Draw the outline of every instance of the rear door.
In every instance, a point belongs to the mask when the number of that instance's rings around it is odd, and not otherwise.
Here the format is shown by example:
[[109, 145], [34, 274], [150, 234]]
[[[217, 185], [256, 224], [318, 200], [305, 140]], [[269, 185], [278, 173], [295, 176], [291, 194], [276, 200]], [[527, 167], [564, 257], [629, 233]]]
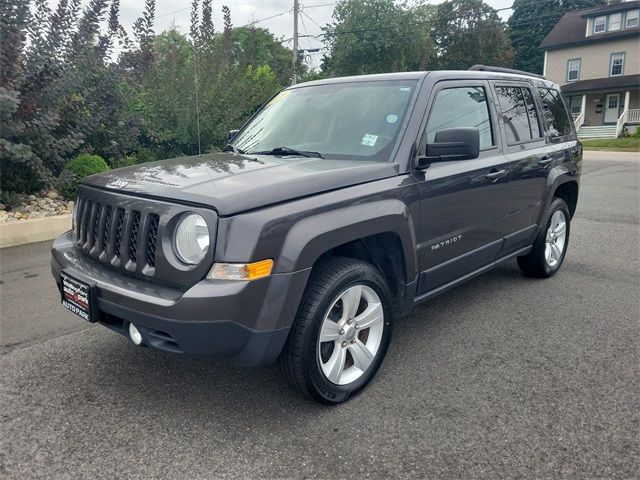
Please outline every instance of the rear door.
[[414, 171], [420, 184], [420, 219], [418, 235], [418, 246], [421, 271], [418, 292], [423, 293], [464, 275], [492, 262], [500, 250], [505, 226], [508, 162], [501, 151], [494, 110], [488, 82], [481, 80], [440, 82], [434, 87], [423, 128], [428, 143], [434, 141], [436, 133], [441, 129], [460, 127], [474, 127], [480, 130], [480, 155], [477, 159], [436, 163], [431, 164], [427, 169]]
[[517, 82], [491, 81], [497, 102], [498, 122], [502, 135], [504, 153], [508, 161], [509, 177], [508, 197], [506, 205], [507, 209], [505, 223], [506, 231], [503, 254], [530, 245], [537, 232], [537, 222], [541, 212], [549, 169], [553, 161], [553, 152], [545, 140], [539, 102], [535, 98], [536, 94], [532, 84], [525, 82]]

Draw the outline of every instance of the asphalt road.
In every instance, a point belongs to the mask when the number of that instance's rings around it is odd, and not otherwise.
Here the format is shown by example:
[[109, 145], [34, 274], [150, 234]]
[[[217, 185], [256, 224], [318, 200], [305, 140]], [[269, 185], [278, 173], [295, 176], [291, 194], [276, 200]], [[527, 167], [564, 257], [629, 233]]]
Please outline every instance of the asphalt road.
[[123, 338], [99, 326], [90, 326], [60, 308], [49, 271], [48, 242], [0, 250], [1, 276], [2, 354], [0, 358], [0, 478], [257, 478], [262, 477], [375, 478], [638, 478], [640, 467], [640, 378], [639, 374], [640, 305], [639, 159], [600, 151], [586, 158], [578, 213], [573, 223], [570, 250], [560, 274], [545, 281], [523, 278], [514, 263], [494, 271], [432, 301], [397, 324], [388, 356], [376, 379], [363, 394], [336, 408], [322, 407], [299, 398], [284, 386], [275, 367], [250, 370], [133, 347]]

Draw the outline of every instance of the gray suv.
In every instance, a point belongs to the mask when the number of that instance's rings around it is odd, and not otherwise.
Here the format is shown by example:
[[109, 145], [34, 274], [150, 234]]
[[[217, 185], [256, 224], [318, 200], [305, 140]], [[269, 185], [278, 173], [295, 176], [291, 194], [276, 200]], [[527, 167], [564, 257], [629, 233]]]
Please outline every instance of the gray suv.
[[65, 306], [89, 322], [97, 322], [130, 338], [133, 343], [178, 353], [212, 356], [246, 367], [278, 362], [288, 383], [308, 397], [328, 404], [340, 403], [365, 387], [380, 367], [390, 342], [393, 324], [415, 306], [514, 258], [525, 275], [543, 278], [556, 274], [564, 260], [578, 195], [582, 150], [557, 85], [524, 72], [477, 66], [469, 70], [386, 74], [325, 80], [296, 85], [275, 96], [240, 129], [221, 152], [139, 165], [88, 177], [79, 188], [72, 229], [53, 242], [52, 270]]

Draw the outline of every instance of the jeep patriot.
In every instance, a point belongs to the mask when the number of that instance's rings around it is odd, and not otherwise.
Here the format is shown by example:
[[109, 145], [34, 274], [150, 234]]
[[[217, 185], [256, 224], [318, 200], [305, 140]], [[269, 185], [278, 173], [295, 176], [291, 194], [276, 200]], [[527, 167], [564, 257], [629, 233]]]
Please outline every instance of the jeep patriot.
[[278, 361], [286, 381], [304, 395], [323, 403], [338, 404], [363, 389], [379, 369], [390, 342], [393, 324], [416, 305], [514, 258], [526, 276], [549, 278], [559, 270], [567, 252], [571, 221], [577, 206], [582, 150], [557, 84], [536, 76], [512, 70], [478, 66], [469, 70], [383, 74], [316, 81], [293, 86], [276, 95], [238, 131], [230, 132], [230, 143], [220, 152], [137, 165], [84, 178], [78, 190], [72, 230], [57, 238], [52, 248], [52, 271], [59, 288], [63, 305], [89, 322], [97, 322], [128, 337], [133, 343], [178, 353], [210, 356], [243, 366], [256, 366]]

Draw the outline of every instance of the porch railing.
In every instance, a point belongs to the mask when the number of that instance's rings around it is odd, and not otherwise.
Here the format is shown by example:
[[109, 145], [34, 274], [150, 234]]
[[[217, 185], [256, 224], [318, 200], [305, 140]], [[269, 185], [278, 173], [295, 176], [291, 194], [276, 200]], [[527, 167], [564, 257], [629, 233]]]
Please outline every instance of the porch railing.
[[629, 109], [628, 112], [627, 119], [627, 123], [632, 123], [630, 124], [636, 123], [640, 123], [640, 109]]
[[584, 123], [585, 115], [584, 117], [584, 112], [580, 112], [582, 113], [573, 113], [572, 115], [574, 123], [575, 129], [578, 130]]
[[629, 110], [625, 109], [618, 119], [617, 121], [616, 128], [616, 138], [619, 137], [623, 130], [625, 123], [627, 123], [628, 116]]

